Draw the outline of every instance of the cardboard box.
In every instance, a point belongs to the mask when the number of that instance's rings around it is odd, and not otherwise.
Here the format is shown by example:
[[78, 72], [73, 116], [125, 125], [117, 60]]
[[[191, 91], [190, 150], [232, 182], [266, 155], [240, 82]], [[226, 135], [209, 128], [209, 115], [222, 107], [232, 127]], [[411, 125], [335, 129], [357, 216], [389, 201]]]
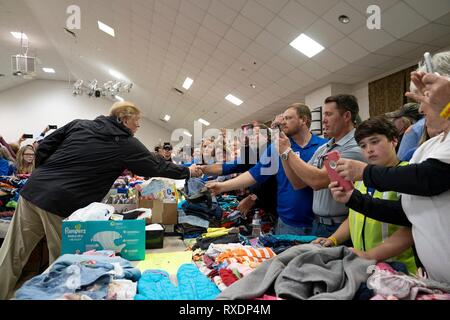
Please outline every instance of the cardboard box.
[[152, 216], [151, 223], [161, 223], [165, 225], [170, 225], [178, 223], [178, 218], [177, 203], [167, 203], [160, 200], [148, 200], [140, 199], [139, 206], [141, 208], [152, 208]]
[[62, 227], [62, 245], [61, 254], [73, 254], [82, 253], [91, 250], [112, 250], [125, 259], [130, 260], [145, 260], [145, 220], [127, 220], [117, 221], [109, 220], [107, 221], [88, 221], [84, 222], [76, 221], [64, 221]]

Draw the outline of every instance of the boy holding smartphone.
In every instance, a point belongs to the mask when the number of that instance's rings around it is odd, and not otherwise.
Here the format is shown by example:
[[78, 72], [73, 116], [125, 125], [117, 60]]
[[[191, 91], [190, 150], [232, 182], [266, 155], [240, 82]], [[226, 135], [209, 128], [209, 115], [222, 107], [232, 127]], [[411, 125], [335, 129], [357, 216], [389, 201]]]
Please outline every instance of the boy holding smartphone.
[[[410, 273], [416, 273], [416, 266], [413, 252], [411, 247], [413, 243], [411, 228], [381, 222], [367, 217], [351, 209], [348, 217], [334, 233], [329, 238], [318, 238], [313, 242], [326, 246], [335, 246], [351, 239], [353, 244], [353, 250], [358, 256], [379, 261], [393, 260], [403, 262]], [[403, 166], [409, 163], [401, 162], [396, 155], [395, 148], [398, 142], [398, 133], [394, 125], [384, 117], [378, 116], [365, 121], [355, 130], [355, 138], [369, 164], [387, 167]], [[353, 186], [363, 194], [368, 194], [374, 198], [390, 200], [399, 200], [399, 193], [391, 191], [382, 192], [366, 187], [362, 181], [357, 181]]]

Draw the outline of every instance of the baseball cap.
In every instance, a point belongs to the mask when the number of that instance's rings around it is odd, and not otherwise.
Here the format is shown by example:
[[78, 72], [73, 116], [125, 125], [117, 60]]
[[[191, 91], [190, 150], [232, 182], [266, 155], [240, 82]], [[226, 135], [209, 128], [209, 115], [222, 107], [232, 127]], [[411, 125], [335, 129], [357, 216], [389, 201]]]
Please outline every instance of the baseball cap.
[[419, 110], [420, 105], [417, 103], [406, 103], [396, 111], [386, 113], [385, 116], [389, 118], [394, 118], [394, 119], [402, 117], [406, 117], [412, 119], [413, 121], [417, 121], [423, 118], [423, 114], [420, 113]]
[[163, 146], [163, 149], [168, 150], [172, 150], [172, 146], [169, 142], [165, 142]]

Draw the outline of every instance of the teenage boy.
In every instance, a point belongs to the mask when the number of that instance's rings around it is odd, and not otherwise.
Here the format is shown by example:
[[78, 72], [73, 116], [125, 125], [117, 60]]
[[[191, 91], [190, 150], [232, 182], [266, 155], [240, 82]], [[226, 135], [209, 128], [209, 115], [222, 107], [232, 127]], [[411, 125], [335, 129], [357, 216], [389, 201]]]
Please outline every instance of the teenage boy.
[[[353, 245], [353, 250], [358, 256], [379, 261], [399, 261], [404, 263], [410, 273], [416, 274], [416, 266], [413, 252], [411, 247], [413, 243], [411, 228], [382, 222], [367, 217], [350, 208], [348, 217], [329, 238], [318, 238], [313, 242], [328, 246], [335, 246], [343, 243], [351, 238]], [[398, 143], [398, 132], [394, 125], [386, 117], [378, 116], [365, 121], [355, 130], [355, 138], [369, 164], [387, 167], [403, 166], [409, 164], [399, 160], [396, 154], [396, 147]], [[356, 181], [353, 186], [363, 194], [368, 194], [374, 198], [390, 200], [399, 200], [399, 193], [391, 191], [381, 192], [372, 188], [367, 188], [362, 181]]]

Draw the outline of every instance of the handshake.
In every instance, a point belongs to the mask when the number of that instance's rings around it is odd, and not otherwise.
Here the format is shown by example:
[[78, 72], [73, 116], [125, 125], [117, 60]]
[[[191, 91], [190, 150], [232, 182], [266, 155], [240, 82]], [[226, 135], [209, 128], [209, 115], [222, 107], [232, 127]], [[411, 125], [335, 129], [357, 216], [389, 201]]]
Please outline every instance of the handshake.
[[202, 169], [202, 166], [194, 164], [189, 167], [190, 173], [190, 177], [195, 178], [201, 177], [204, 173]]

